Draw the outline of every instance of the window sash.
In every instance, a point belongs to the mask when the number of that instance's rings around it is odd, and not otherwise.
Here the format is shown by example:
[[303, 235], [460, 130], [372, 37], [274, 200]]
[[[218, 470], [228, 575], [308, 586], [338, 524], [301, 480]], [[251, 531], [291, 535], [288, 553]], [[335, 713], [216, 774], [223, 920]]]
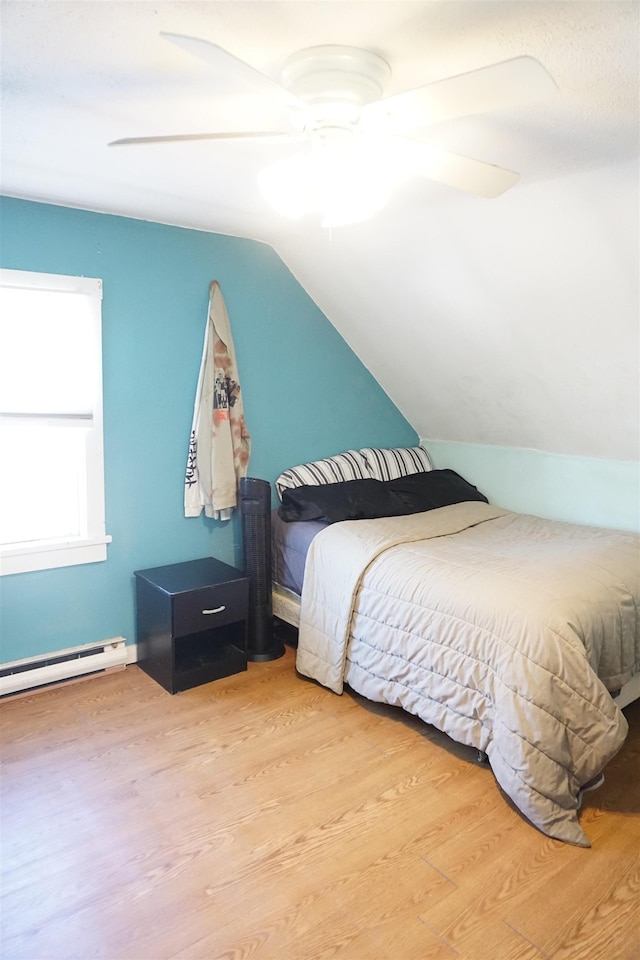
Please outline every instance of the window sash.
[[78, 498], [78, 505], [81, 516], [81, 528], [78, 536], [51, 537], [0, 545], [0, 574], [10, 574], [97, 561], [106, 559], [106, 544], [112, 540], [105, 532], [104, 475], [102, 413], [101, 314], [102, 283], [100, 279], [29, 273], [25, 271], [0, 270], [0, 284], [40, 291], [74, 293], [87, 298], [87, 321], [91, 324], [94, 386], [90, 409], [34, 411], [8, 410], [0, 413], [0, 426], [8, 424], [18, 426], [28, 435], [29, 428], [46, 426], [54, 430], [82, 429], [86, 432], [82, 455], [83, 461], [81, 473], [84, 478]]

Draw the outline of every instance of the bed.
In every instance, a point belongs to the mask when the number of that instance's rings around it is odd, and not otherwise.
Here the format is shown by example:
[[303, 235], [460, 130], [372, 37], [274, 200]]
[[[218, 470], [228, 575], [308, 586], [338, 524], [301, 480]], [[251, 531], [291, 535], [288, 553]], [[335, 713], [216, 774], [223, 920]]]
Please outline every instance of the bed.
[[582, 846], [591, 845], [577, 818], [583, 789], [597, 778], [624, 743], [628, 729], [622, 707], [640, 694], [640, 538], [637, 534], [557, 522], [520, 514], [492, 505], [480, 491], [453, 471], [435, 471], [422, 448], [366, 449], [286, 470], [275, 484], [282, 504], [272, 517], [275, 616], [298, 628], [297, 671], [340, 694], [345, 684], [366, 698], [401, 707], [487, 757], [498, 784], [530, 822], [548, 836]]

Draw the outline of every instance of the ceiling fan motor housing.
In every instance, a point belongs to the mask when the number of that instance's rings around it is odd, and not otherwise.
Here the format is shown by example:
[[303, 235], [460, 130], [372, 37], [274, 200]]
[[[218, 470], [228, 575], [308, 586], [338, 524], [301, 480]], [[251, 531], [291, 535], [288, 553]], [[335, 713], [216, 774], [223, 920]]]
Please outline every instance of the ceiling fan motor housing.
[[338, 45], [325, 45], [305, 49], [293, 55], [285, 62], [281, 77], [283, 85], [309, 106], [309, 115], [306, 119], [306, 128], [339, 127], [353, 128], [359, 123], [362, 108], [367, 104], [381, 98], [385, 86], [391, 75], [390, 67], [384, 59], [375, 53], [354, 47]]

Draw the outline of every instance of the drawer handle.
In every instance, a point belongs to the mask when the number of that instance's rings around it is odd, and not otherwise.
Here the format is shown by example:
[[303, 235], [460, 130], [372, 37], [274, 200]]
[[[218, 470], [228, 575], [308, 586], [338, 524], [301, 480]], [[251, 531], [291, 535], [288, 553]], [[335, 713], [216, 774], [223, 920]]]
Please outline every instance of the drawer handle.
[[216, 614], [224, 611], [227, 608], [223, 605], [213, 609], [206, 609], [202, 610], [202, 615], [207, 615]]

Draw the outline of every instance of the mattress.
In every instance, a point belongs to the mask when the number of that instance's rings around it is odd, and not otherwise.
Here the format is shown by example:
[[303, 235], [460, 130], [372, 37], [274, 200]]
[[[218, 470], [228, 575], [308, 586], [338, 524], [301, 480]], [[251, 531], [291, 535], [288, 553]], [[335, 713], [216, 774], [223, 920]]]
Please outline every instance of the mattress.
[[301, 596], [306, 556], [311, 542], [317, 533], [328, 525], [320, 521], [307, 521], [285, 522], [278, 516], [278, 510], [273, 510], [271, 518], [272, 557], [272, 579], [276, 583], [297, 595]]

